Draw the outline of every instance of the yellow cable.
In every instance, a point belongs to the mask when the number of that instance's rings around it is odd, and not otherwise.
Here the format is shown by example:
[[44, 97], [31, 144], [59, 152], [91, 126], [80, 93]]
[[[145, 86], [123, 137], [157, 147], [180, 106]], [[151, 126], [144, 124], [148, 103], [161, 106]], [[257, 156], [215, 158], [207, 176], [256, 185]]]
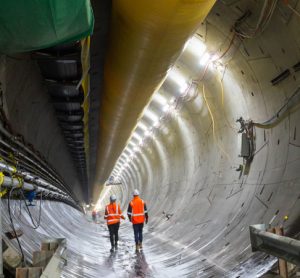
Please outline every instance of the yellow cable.
[[[4, 181], [4, 176], [3, 172], [0, 172], [0, 189]], [[0, 198], [1, 198], [7, 193], [7, 189], [6, 188], [0, 192]]]
[[224, 154], [229, 161], [231, 161], [231, 159], [229, 155], [222, 147], [219, 143], [216, 137], [215, 130], [215, 122], [214, 117], [209, 104], [207, 100], [205, 92], [205, 87], [203, 83], [203, 97], [205, 102], [211, 118], [212, 122], [212, 129], [214, 141], [215, 141], [218, 147]]
[[16, 177], [18, 181], [19, 182], [17, 186], [18, 188], [22, 188], [24, 184], [24, 182], [23, 178], [19, 177]]
[[4, 176], [3, 172], [0, 172], [0, 187], [1, 187], [4, 181]]
[[8, 191], [6, 187], [4, 190], [0, 192], [0, 198], [2, 198], [7, 192]]
[[83, 74], [82, 75], [81, 85], [83, 90], [84, 96], [84, 101], [82, 105], [84, 112], [84, 116], [83, 120], [84, 124], [84, 144], [86, 157], [87, 157], [86, 161], [88, 164], [89, 150], [89, 132], [88, 128], [89, 114], [89, 108], [90, 104], [89, 103], [90, 81], [89, 68], [90, 70], [90, 37], [88, 37], [82, 40], [81, 41], [81, 61]]
[[236, 131], [240, 130], [239, 129], [234, 127], [235, 126], [232, 126], [228, 120], [225, 112], [224, 103], [224, 88], [222, 79], [220, 75], [221, 74], [218, 74], [218, 78], [220, 83], [221, 89], [221, 95], [222, 109], [223, 115], [229, 127]]

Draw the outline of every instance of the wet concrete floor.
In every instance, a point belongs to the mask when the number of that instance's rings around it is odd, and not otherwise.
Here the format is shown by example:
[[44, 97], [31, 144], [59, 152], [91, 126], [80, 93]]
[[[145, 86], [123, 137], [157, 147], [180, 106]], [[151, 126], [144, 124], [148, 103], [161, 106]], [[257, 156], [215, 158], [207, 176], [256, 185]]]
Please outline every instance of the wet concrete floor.
[[[252, 274], [266, 270], [273, 264], [273, 259], [257, 260], [237, 268], [233, 271], [226, 270], [216, 261], [211, 261], [199, 251], [184, 245], [179, 242], [174, 242], [169, 239], [167, 233], [155, 233], [155, 227], [151, 226], [151, 221], [144, 229], [143, 251], [138, 253], [135, 250], [134, 236], [131, 223], [127, 220], [122, 222], [119, 232], [119, 249], [111, 254], [108, 229], [102, 215], [99, 222], [94, 224], [90, 215], [86, 215], [62, 203], [44, 201], [42, 207], [42, 219], [40, 227], [34, 231], [31, 227], [30, 220], [21, 205], [21, 214], [19, 202], [12, 202], [12, 211], [16, 228], [23, 231], [20, 241], [29, 264], [32, 259], [32, 252], [40, 249], [40, 242], [47, 238], [67, 238], [67, 265], [63, 268], [62, 277], [67, 278], [79, 278], [120, 277], [124, 278], [145, 277], [161, 277], [165, 278], [182, 277], [201, 277], [208, 278], [231, 277], [260, 277]], [[7, 211], [7, 203], [4, 199], [2, 203], [3, 221], [3, 232], [10, 231], [11, 227]], [[31, 208], [34, 219], [38, 217], [38, 205]], [[16, 240], [7, 242], [18, 250]]]

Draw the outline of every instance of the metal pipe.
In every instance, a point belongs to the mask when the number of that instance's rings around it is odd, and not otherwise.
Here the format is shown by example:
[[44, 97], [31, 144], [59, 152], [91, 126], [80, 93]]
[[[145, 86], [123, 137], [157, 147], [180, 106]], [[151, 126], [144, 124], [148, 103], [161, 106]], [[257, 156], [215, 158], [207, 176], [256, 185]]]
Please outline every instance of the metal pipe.
[[266, 228], [264, 224], [259, 224], [257, 225], [253, 225], [249, 227], [250, 231], [250, 238], [252, 247], [252, 251], [262, 251], [269, 254], [285, 260], [297, 265], [300, 265], [300, 241], [292, 238], [287, 237], [274, 234], [266, 231]]
[[66, 196], [67, 194], [61, 190], [55, 187], [49, 183], [39, 178], [34, 176], [29, 173], [19, 170], [18, 170], [14, 167], [7, 164], [3, 162], [0, 162], [0, 170], [3, 171], [9, 172], [11, 174], [16, 174], [19, 176], [20, 176], [26, 180], [31, 182], [39, 186], [44, 187], [50, 189], [59, 193]]
[[52, 190], [45, 189], [41, 187], [38, 187], [33, 184], [25, 182], [22, 184], [20, 184], [20, 180], [16, 178], [12, 178], [10, 177], [4, 176], [2, 186], [5, 187], [9, 188], [21, 186], [19, 187], [27, 191], [37, 190], [35, 191], [38, 193], [47, 194], [47, 195], [51, 194], [57, 198], [59, 197], [63, 199], [68, 199], [68, 196], [63, 195], [59, 193], [51, 191]]
[[50, 173], [48, 172], [38, 164], [34, 161], [25, 155], [15, 148], [6, 143], [5, 141], [1, 140], [0, 139], [0, 143], [6, 147], [7, 148], [11, 149], [13, 152], [18, 154], [18, 156], [19, 156], [26, 160], [30, 163], [34, 165], [34, 166], [38, 168], [52, 179], [65, 188], [64, 184]]
[[50, 171], [51, 171], [54, 176], [58, 176], [57, 175], [54, 170], [41, 159], [31, 150], [23, 144], [20, 142], [14, 139], [14, 138], [1, 124], [0, 127], [0, 131], [3, 135], [11, 140], [17, 145], [28, 153], [32, 156], [42, 165]]
[[65, 186], [60, 180], [54, 170], [51, 168], [42, 160], [30, 150], [28, 148], [18, 141], [13, 139], [13, 136], [11, 135], [0, 125], [0, 132], [3, 132], [3, 134], [26, 151], [32, 155], [37, 159], [40, 164], [44, 164], [44, 165], [47, 170], [47, 171], [37, 163], [21, 152], [15, 148], [5, 142], [6, 141], [0, 140], [1, 144], [10, 149], [24, 159], [38, 168], [52, 179], [62, 186], [64, 188], [66, 188], [66, 184]]
[[[19, 167], [25, 170], [30, 172], [34, 172], [39, 175], [39, 176], [45, 180], [49, 179], [56, 187], [60, 188], [62, 187], [60, 183], [59, 185], [51, 176], [50, 178], [45, 176], [44, 172], [43, 174], [39, 169], [33, 168], [35, 167], [27, 164], [29, 163], [19, 160], [18, 161], [18, 167]], [[2, 151], [5, 155], [6, 156], [5, 159], [7, 163], [11, 163], [12, 165], [13, 161], [11, 159], [7, 158], [8, 154], [8, 153], [3, 150], [0, 150], [1, 153]], [[70, 195], [71, 195], [67, 188], [66, 189]]]

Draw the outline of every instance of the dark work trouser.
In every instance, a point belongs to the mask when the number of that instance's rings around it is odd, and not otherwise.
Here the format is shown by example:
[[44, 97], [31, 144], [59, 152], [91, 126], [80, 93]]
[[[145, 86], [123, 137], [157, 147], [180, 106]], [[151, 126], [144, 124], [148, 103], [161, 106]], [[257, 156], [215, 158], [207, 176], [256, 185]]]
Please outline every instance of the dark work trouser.
[[133, 224], [133, 228], [134, 232], [135, 242], [136, 244], [141, 243], [142, 243], [143, 239], [143, 229], [144, 223], [139, 223], [141, 224]]
[[108, 226], [110, 237], [111, 246], [117, 245], [118, 241], [118, 232], [120, 224], [121, 223], [117, 223], [109, 225]]

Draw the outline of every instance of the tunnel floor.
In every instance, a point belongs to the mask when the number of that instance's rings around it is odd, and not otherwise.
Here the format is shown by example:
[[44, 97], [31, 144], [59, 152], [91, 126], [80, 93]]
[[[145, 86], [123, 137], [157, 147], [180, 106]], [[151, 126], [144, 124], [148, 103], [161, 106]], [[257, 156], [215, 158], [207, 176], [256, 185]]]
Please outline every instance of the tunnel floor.
[[[142, 252], [136, 253], [134, 244], [132, 227], [128, 220], [122, 223], [119, 232], [119, 250], [111, 254], [109, 236], [107, 227], [101, 216], [100, 223], [94, 223], [90, 217], [62, 203], [43, 201], [41, 226], [35, 231], [30, 226], [29, 218], [21, 203], [21, 215], [19, 201], [14, 201], [11, 206], [14, 217], [15, 227], [22, 230], [24, 234], [19, 238], [26, 257], [30, 263], [33, 251], [39, 250], [41, 241], [46, 238], [67, 238], [67, 266], [65, 266], [61, 277], [160, 277], [252, 277], [260, 277], [250, 273], [258, 267], [265, 272], [273, 264], [273, 259], [263, 261], [263, 265], [256, 260], [245, 264], [241, 273], [241, 267], [229, 272], [201, 255], [201, 253], [194, 250], [188, 246], [184, 246], [178, 242], [169, 241], [166, 234], [160, 233], [156, 234], [155, 229], [150, 223], [144, 227], [144, 248]], [[4, 232], [11, 231], [7, 210], [7, 203], [4, 199], [2, 203]], [[38, 204], [30, 209], [37, 220], [38, 212]], [[18, 248], [16, 240], [8, 242]]]

